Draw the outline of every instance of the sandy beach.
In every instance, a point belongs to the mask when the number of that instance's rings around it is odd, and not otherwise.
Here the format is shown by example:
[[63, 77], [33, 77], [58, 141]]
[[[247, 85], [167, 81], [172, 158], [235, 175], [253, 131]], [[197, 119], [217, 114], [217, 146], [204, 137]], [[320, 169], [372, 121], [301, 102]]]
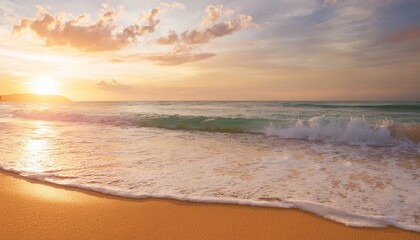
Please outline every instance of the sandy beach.
[[271, 240], [420, 240], [420, 0], [307, 0], [167, 1], [102, 1], [0, 0], [0, 240], [111, 240], [152, 239]]
[[1, 239], [420, 239], [420, 234], [395, 228], [354, 228], [318, 217], [312, 214], [293, 209], [281, 209], [231, 205], [194, 203], [157, 199], [138, 200], [115, 197], [88, 191], [48, 184], [26, 179], [4, 171], [0, 171], [0, 200], [1, 222], [0, 233]]

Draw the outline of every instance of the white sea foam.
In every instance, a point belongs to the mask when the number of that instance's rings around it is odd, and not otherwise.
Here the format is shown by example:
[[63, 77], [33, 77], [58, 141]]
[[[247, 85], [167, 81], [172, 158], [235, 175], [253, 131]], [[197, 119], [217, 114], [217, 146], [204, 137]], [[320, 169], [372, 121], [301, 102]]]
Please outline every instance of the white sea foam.
[[407, 230], [420, 232], [420, 228], [417, 226], [413, 226], [399, 223], [399, 222], [391, 217], [371, 216], [355, 214], [350, 212], [347, 212], [342, 209], [337, 209], [311, 202], [289, 201], [278, 201], [274, 202], [266, 201], [259, 201], [248, 199], [229, 198], [202, 196], [190, 196], [154, 193], [155, 194], [131, 193], [125, 191], [117, 190], [104, 186], [98, 187], [88, 186], [90, 185], [58, 181], [55, 179], [66, 179], [66, 177], [59, 176], [52, 174], [33, 173], [23, 172], [5, 167], [0, 164], [0, 169], [16, 173], [28, 178], [44, 182], [54, 183], [60, 185], [88, 190], [115, 196], [139, 199], [155, 198], [156, 199], [169, 199], [183, 201], [202, 203], [214, 203], [233, 204], [266, 207], [289, 208], [295, 208], [314, 213], [320, 216], [345, 224], [346, 226], [359, 227], [380, 227], [395, 226]]
[[290, 127], [282, 128], [277, 128], [273, 126], [273, 124], [266, 128], [266, 134], [269, 136], [276, 136], [284, 138], [300, 139], [320, 141], [335, 143], [342, 143], [358, 145], [379, 145], [379, 146], [400, 144], [403, 142], [392, 137], [389, 128], [388, 128], [392, 123], [388, 121], [384, 121], [380, 124], [374, 127], [370, 126], [366, 120], [360, 117], [352, 117], [349, 119], [342, 119], [334, 117], [317, 116], [309, 119], [308, 121], [299, 120]]

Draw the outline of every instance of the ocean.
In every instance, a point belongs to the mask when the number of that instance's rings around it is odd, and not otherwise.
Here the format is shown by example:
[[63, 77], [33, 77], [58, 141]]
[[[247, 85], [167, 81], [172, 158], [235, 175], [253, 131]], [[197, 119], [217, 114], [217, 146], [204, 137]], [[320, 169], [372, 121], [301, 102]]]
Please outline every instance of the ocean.
[[33, 179], [130, 198], [163, 198], [197, 202], [225, 203], [285, 208], [298, 208], [350, 226], [363, 227], [379, 227], [390, 226], [420, 232], [420, 102], [80, 102], [56, 104], [36, 104], [0, 102], [0, 168]]

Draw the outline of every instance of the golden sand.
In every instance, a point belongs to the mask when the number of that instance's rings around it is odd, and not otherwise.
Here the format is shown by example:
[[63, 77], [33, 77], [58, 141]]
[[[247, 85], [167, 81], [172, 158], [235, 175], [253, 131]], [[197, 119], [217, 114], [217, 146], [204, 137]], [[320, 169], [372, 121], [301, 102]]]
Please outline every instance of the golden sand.
[[233, 239], [359, 239], [420, 239], [420, 233], [405, 231], [394, 228], [355, 228], [347, 227], [342, 224], [327, 220], [299, 210], [216, 204], [193, 203], [167, 200], [133, 200], [105, 195], [77, 189], [52, 185], [24, 179], [14, 174], [0, 171], [0, 239]]

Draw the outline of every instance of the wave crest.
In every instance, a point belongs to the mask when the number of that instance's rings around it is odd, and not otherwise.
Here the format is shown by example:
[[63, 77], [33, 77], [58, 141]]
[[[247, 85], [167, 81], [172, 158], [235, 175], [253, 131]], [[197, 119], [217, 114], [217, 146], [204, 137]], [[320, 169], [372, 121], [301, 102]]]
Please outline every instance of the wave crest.
[[386, 121], [374, 127], [370, 126], [365, 119], [358, 117], [351, 117], [349, 120], [331, 117], [319, 116], [311, 118], [307, 121], [299, 120], [293, 125], [287, 128], [277, 128], [270, 124], [270, 126], [266, 128], [266, 134], [270, 136], [276, 136], [284, 138], [302, 139], [314, 141], [321, 141], [335, 143], [342, 143], [356, 145], [394, 145], [399, 143], [400, 141], [391, 136], [389, 128], [392, 124], [392, 122]]

